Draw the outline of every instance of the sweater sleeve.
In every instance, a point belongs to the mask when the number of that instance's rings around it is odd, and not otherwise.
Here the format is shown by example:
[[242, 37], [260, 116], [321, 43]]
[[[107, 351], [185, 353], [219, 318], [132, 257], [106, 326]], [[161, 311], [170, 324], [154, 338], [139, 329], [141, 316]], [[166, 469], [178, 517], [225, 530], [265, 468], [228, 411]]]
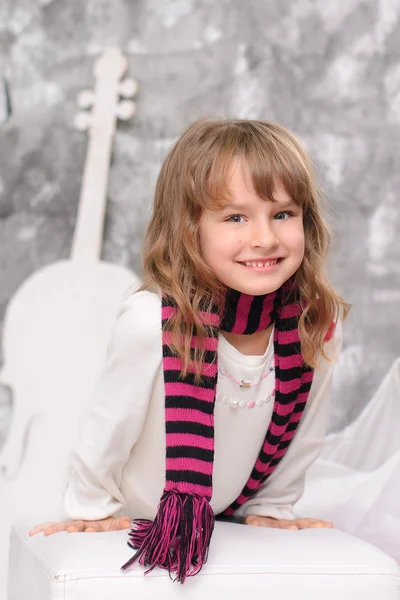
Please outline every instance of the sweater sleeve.
[[75, 443], [70, 453], [68, 466], [64, 477], [63, 496], [63, 507], [68, 519], [94, 520], [126, 514], [124, 498], [120, 490], [122, 471], [129, 458], [132, 448], [138, 439], [142, 430], [151, 396], [154, 379], [162, 358], [161, 345], [161, 331], [160, 300], [156, 293], [141, 291], [134, 294], [122, 303], [107, 350], [106, 361], [97, 381], [91, 398], [79, 424]]
[[325, 343], [325, 351], [331, 359], [331, 363], [322, 358], [320, 368], [315, 370], [309, 397], [299, 427], [284, 456], [272, 474], [258, 492], [235, 512], [236, 516], [245, 517], [251, 514], [272, 517], [278, 519], [295, 519], [301, 517], [294, 512], [293, 507], [303, 494], [306, 474], [307, 470], [318, 457], [325, 439], [330, 406], [331, 388], [334, 369], [342, 346], [342, 320], [338, 319], [333, 337]]

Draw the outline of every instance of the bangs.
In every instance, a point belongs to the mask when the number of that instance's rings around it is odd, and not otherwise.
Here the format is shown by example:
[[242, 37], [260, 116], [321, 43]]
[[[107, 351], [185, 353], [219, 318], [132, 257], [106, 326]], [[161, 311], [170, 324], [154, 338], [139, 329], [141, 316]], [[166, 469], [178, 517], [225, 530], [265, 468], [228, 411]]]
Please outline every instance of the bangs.
[[[193, 170], [194, 187], [196, 191], [197, 201], [203, 209], [219, 210], [233, 199], [229, 183], [229, 176], [230, 168], [235, 160], [242, 160], [245, 180], [249, 177], [256, 194], [265, 200], [276, 201], [274, 195], [277, 186], [282, 185], [287, 193], [299, 207], [306, 209], [312, 199], [312, 179], [304, 154], [291, 137], [278, 126], [278, 135], [271, 135], [271, 130], [265, 131], [261, 128], [250, 127], [248, 122], [245, 127], [239, 127], [235, 125], [220, 130], [220, 135], [215, 139], [207, 167]], [[202, 163], [200, 158], [198, 165]]]

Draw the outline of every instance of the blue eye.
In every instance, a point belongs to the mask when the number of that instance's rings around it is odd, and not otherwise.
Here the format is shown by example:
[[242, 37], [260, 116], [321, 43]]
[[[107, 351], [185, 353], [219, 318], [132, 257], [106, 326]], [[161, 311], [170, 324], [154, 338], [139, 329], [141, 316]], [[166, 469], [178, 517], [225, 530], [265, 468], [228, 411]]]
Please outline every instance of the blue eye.
[[[274, 217], [275, 220], [285, 220], [289, 217], [294, 216], [294, 213], [291, 211], [280, 211], [282, 212], [276, 214]], [[225, 220], [227, 222], [235, 223], [239, 223], [239, 221], [233, 221], [234, 218], [244, 218], [243, 215], [237, 214], [233, 214], [228, 216]], [[288, 217], [286, 218], [278, 218], [282, 215], [287, 215]]]
[[[278, 217], [280, 215], [286, 215], [284, 214], [291, 216], [293, 216], [294, 213], [290, 211], [283, 211], [274, 216], [274, 218]], [[286, 219], [276, 219], [279, 220], [288, 220]]]
[[239, 217], [240, 218], [244, 216], [239, 214], [235, 214], [233, 215], [229, 215], [231, 216], [227, 217], [226, 221], [229, 222], [236, 222], [236, 223], [239, 221], [231, 221], [231, 219], [235, 217]]

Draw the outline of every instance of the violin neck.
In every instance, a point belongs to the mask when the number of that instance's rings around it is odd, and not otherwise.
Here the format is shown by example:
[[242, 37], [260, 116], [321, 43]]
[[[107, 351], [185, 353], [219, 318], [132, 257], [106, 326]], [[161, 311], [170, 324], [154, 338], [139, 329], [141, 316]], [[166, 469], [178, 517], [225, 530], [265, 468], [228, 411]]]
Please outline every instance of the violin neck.
[[115, 102], [105, 102], [103, 107], [100, 103], [94, 108], [97, 113], [93, 119], [93, 126], [90, 133], [87, 155], [83, 175], [76, 225], [73, 238], [71, 256], [72, 260], [87, 261], [100, 261], [102, 245], [105, 214], [107, 201], [108, 179], [110, 159], [115, 128], [115, 115], [109, 113], [105, 110], [110, 103], [113, 107]]

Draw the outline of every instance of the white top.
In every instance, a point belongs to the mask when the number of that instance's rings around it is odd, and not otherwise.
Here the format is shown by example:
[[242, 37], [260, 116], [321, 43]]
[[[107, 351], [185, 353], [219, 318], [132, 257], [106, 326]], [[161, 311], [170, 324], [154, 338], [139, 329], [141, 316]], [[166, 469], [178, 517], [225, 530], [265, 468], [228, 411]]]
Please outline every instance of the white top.
[[[64, 509], [68, 519], [92, 520], [127, 514], [132, 518], [154, 518], [165, 483], [165, 455], [164, 388], [162, 360], [161, 296], [154, 292], [141, 290], [122, 303], [107, 351], [107, 359], [78, 430], [78, 440], [71, 453], [63, 494]], [[218, 357], [219, 369], [215, 408], [215, 449], [211, 506], [216, 514], [220, 513], [239, 496], [256, 461], [270, 422], [273, 409], [274, 372], [273, 331], [263, 356], [245, 356], [219, 334]], [[236, 512], [237, 517], [252, 514], [288, 519], [297, 518], [292, 508], [302, 495], [306, 470], [317, 458], [325, 436], [329, 409], [332, 374], [342, 343], [342, 323], [339, 319], [333, 339], [325, 343], [325, 352], [332, 357], [332, 363], [321, 357], [320, 368], [315, 370], [313, 383], [301, 422], [287, 452], [262, 488]], [[249, 377], [257, 385], [243, 389], [236, 381]], [[246, 407], [253, 402], [257, 404], [252, 408]], [[236, 407], [232, 406], [233, 401], [240, 404]]]

